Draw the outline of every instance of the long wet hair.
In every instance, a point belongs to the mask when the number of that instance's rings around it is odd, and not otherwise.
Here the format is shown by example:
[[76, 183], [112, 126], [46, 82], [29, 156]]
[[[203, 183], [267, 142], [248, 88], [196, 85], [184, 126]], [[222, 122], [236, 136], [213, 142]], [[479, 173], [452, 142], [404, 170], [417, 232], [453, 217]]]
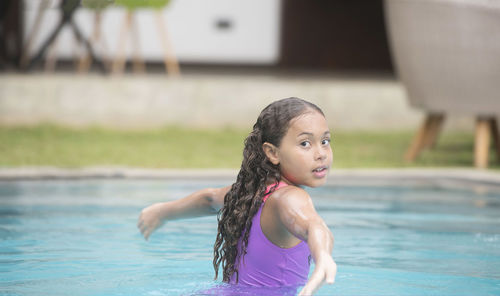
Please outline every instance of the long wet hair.
[[[266, 156], [261, 145], [266, 142], [279, 147], [282, 139], [287, 132], [291, 122], [295, 118], [310, 111], [316, 111], [324, 115], [320, 108], [310, 102], [297, 98], [288, 98], [273, 102], [262, 110], [251, 132], [244, 142], [243, 159], [236, 181], [225, 196], [224, 205], [218, 213], [218, 231], [214, 247], [214, 255], [213, 264], [215, 271], [215, 280], [218, 276], [219, 267], [222, 263], [224, 283], [229, 281], [234, 272], [238, 281], [238, 264], [240, 256], [246, 255], [250, 229], [252, 225], [252, 219], [259, 209], [263, 201], [267, 184], [272, 183], [278, 183], [281, 178], [280, 166], [271, 163]], [[242, 236], [241, 253], [238, 252], [238, 242]], [[277, 185], [270, 190], [275, 191]]]

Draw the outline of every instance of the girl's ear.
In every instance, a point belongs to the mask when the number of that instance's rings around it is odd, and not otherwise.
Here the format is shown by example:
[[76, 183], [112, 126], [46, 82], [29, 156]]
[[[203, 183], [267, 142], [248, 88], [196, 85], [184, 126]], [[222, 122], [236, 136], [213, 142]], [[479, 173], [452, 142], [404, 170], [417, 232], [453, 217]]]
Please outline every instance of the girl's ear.
[[277, 165], [280, 163], [279, 158], [279, 151], [277, 147], [270, 143], [266, 142], [264, 142], [262, 147], [265, 154], [269, 161], [275, 165]]

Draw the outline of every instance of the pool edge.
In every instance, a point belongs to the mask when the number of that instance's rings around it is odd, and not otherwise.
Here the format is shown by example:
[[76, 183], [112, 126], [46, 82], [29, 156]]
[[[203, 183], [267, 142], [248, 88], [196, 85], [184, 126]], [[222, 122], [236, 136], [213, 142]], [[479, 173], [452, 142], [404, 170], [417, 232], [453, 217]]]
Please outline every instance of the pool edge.
[[[124, 167], [96, 167], [74, 168], [44, 167], [18, 167], [14, 168], [0, 168], [0, 181], [17, 180], [73, 179], [92, 179], [96, 178], [113, 179], [234, 179], [239, 171], [235, 169], [159, 169]], [[488, 170], [481, 170], [470, 168], [387, 168], [383, 169], [333, 169], [330, 173], [327, 183], [330, 184], [357, 182], [362, 181], [363, 183], [384, 180], [428, 180], [437, 179], [462, 180], [484, 182], [500, 185], [500, 172]]]

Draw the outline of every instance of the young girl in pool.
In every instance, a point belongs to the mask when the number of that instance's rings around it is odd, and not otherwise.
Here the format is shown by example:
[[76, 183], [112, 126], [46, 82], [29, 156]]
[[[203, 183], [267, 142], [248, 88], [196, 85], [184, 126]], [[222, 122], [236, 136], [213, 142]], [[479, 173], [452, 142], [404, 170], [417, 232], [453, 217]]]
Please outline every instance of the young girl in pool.
[[[201, 190], [179, 200], [154, 204], [142, 210], [137, 225], [146, 239], [165, 221], [170, 220], [208, 215], [218, 213], [218, 232], [214, 247], [214, 259], [215, 279], [221, 265], [224, 282], [245, 286], [266, 287], [294, 286], [305, 285], [299, 295], [311, 295], [325, 282], [329, 284], [334, 283], [337, 267], [331, 255], [334, 241], [332, 233], [315, 210], [310, 197], [301, 186], [316, 187], [324, 184], [332, 161], [329, 129], [323, 113], [316, 105], [298, 98], [289, 98], [273, 102], [263, 109], [245, 142], [242, 164], [235, 183], [225, 188]], [[312, 257], [315, 264], [314, 271], [307, 280]]]

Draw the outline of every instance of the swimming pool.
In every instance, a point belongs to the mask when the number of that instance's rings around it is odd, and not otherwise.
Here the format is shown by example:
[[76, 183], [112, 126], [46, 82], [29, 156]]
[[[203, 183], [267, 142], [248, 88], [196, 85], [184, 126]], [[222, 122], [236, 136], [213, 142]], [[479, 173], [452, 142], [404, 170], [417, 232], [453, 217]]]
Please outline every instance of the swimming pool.
[[[135, 226], [140, 209], [154, 202], [175, 199], [201, 188], [227, 185], [227, 180], [202, 180], [84, 179], [80, 180], [0, 181], [0, 295], [199, 295], [201, 291], [212, 288], [217, 284], [213, 279], [212, 256], [216, 227], [216, 216], [170, 222], [154, 234], [148, 242], [144, 241]], [[500, 295], [500, 190], [445, 187], [430, 185], [333, 185], [308, 190], [313, 197], [317, 209], [335, 235], [334, 257], [339, 267], [335, 285], [322, 287], [316, 295]], [[247, 291], [246, 295], [287, 294], [281, 291]]]

